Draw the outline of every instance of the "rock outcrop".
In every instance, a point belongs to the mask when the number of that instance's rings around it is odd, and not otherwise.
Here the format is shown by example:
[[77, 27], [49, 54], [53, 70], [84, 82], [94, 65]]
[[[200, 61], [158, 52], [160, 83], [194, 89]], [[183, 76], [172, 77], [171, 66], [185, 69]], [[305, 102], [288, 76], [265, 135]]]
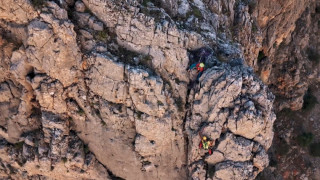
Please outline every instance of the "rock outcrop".
[[[266, 86], [253, 75], [253, 70], [243, 66], [239, 60], [235, 60], [228, 64], [221, 64], [211, 67], [201, 76], [199, 84], [192, 90], [189, 96], [189, 102], [191, 105], [189, 115], [187, 115], [186, 128], [188, 135], [189, 142], [188, 147], [188, 160], [190, 176], [194, 179], [252, 179], [268, 165], [268, 156], [266, 152], [271, 145], [273, 134], [272, 126], [275, 119], [275, 115], [272, 110], [274, 97], [271, 92], [267, 90]], [[202, 136], [205, 135], [214, 142], [213, 154], [209, 155], [206, 151], [198, 148]], [[210, 170], [205, 171], [209, 167]]]
[[[304, 6], [299, 6], [300, 1], [281, 1], [266, 2], [262, 0], [193, 0], [160, 0], [118, 0], [61, 0], [57, 1], [43, 0], [6, 0], [0, 2], [0, 165], [0, 177], [4, 179], [148, 179], [254, 179], [269, 163], [267, 152], [272, 143], [273, 135], [272, 127], [275, 120], [273, 104], [275, 98], [265, 84], [284, 101], [275, 103], [277, 108], [299, 109], [303, 102], [302, 98], [308, 86], [307, 77], [316, 76], [317, 69], [311, 74], [304, 70], [312, 67], [305, 54], [298, 48], [305, 49], [311, 43], [313, 52], [318, 47], [309, 40], [317, 35], [305, 35], [312, 32], [318, 32], [318, 26], [310, 24], [319, 16], [315, 11], [315, 0], [304, 0]], [[200, 140], [199, 133], [214, 140], [212, 156], [198, 147]], [[188, 70], [189, 66], [203, 60], [207, 67], [198, 81], [197, 72]], [[306, 21], [312, 28], [298, 28]], [[279, 73], [289, 67], [290, 74]], [[294, 51], [295, 57], [285, 56]], [[291, 67], [293, 61], [297, 66]]]

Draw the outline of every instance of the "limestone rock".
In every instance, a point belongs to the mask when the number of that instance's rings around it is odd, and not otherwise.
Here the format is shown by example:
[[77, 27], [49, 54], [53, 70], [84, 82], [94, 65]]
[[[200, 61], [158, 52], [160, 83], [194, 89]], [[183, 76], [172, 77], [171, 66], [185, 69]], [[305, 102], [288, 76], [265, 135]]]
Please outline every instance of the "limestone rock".
[[[41, 20], [35, 20], [31, 22], [28, 26], [28, 38], [27, 43], [28, 47], [26, 51], [29, 63], [40, 71], [46, 73], [54, 78], [58, 79], [63, 85], [65, 87], [70, 85], [76, 81], [76, 75], [81, 56], [80, 56], [78, 47], [75, 38], [75, 33], [73, 29], [73, 24], [67, 21], [67, 12], [64, 10], [59, 8], [55, 3], [49, 2], [48, 4], [50, 13], [46, 13], [44, 12], [40, 14]], [[63, 21], [63, 25], [61, 25], [57, 22]]]
[[[200, 84], [195, 86], [193, 95], [189, 96], [189, 103], [192, 104], [190, 111], [190, 118], [187, 119], [186, 127], [189, 137], [189, 151], [188, 158], [189, 164], [197, 164], [205, 161], [216, 168], [212, 179], [254, 179], [257, 174], [268, 164], [268, 158], [266, 153], [261, 151], [257, 152], [254, 147], [256, 142], [260, 144], [265, 151], [271, 146], [273, 136], [272, 125], [275, 119], [275, 116], [272, 108], [274, 97], [271, 93], [254, 74], [252, 70], [244, 65], [236, 63], [215, 63], [217, 64], [204, 72], [200, 79]], [[200, 139], [198, 134], [203, 135], [214, 141], [212, 155], [208, 155], [204, 150], [200, 150], [196, 145], [200, 143]], [[190, 172], [196, 171], [191, 166]], [[255, 165], [258, 171], [253, 168]], [[193, 177], [202, 179], [202, 177]]]
[[[306, 60], [293, 63], [298, 67], [291, 67], [292, 58], [283, 54], [276, 55], [276, 47], [286, 50], [286, 54], [293, 52], [302, 60], [305, 56], [299, 49], [280, 47], [279, 42], [289, 43], [293, 36], [300, 37], [293, 42], [306, 49], [308, 36], [301, 34], [312, 31], [302, 28], [299, 32], [295, 27], [297, 17], [309, 24], [310, 14], [305, 8], [316, 6], [309, 0], [304, 0], [305, 5], [298, 7], [298, 1], [266, 3], [258, 0], [255, 7], [252, 1], [218, 0], [164, 0], [151, 2], [139, 0], [122, 1], [102, 0], [70, 0], [46, 1], [41, 5], [38, 1], [24, 0], [7, 0], [0, 3], [0, 177], [6, 179], [148, 179], [254, 179], [269, 163], [267, 151], [272, 144], [275, 115], [273, 111], [274, 96], [263, 82], [273, 84], [272, 89], [277, 95], [281, 94], [288, 99], [276, 107], [290, 107], [294, 109], [301, 107], [303, 95], [309, 82], [303, 82], [306, 77], [315, 77], [316, 71], [312, 74], [303, 70], [311, 65]], [[213, 141], [213, 155], [199, 148], [200, 136], [205, 135]], [[207, 67], [199, 79], [197, 69], [189, 71], [189, 65], [204, 61]], [[278, 74], [284, 69], [290, 70], [290, 74]], [[261, 82], [254, 73], [261, 75]]]

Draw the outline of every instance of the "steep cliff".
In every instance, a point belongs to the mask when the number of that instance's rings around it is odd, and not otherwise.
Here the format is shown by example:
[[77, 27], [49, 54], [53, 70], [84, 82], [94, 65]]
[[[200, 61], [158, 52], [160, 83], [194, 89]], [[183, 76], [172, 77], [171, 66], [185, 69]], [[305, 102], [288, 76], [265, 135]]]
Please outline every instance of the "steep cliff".
[[[318, 26], [312, 24], [317, 17], [315, 1], [307, 1], [300, 7], [300, 1], [281, 1], [199, 0], [122, 1], [104, 0], [62, 0], [56, 1], [34, 0], [5, 0], [0, 2], [0, 106], [0, 134], [1, 140], [0, 177], [6, 179], [196, 179], [254, 179], [269, 163], [267, 152], [272, 143], [275, 117], [273, 104], [275, 97], [271, 91], [282, 100], [276, 102], [276, 109], [288, 108], [301, 109], [304, 94], [309, 84], [310, 74], [307, 68], [314, 68], [303, 49], [314, 52], [318, 47], [310, 39], [319, 37], [315, 35], [307, 36], [312, 32], [318, 32]], [[200, 133], [214, 141], [212, 156], [198, 146], [201, 140]], [[195, 70], [189, 70], [190, 65], [201, 60], [206, 64], [205, 71], [197, 81]], [[298, 28], [305, 22], [309, 23], [308, 28]], [[311, 76], [316, 77], [317, 68]], [[282, 73], [285, 69], [291, 73]], [[288, 55], [294, 51], [294, 56]]]

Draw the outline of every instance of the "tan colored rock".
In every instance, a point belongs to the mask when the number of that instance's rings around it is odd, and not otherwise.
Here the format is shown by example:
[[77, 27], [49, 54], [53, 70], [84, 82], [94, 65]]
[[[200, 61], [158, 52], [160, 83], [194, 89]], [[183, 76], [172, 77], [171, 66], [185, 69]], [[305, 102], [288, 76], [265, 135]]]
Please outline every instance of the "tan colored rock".
[[66, 104], [65, 99], [63, 96], [63, 86], [60, 82], [56, 81], [44, 76], [36, 76], [32, 82], [33, 89], [35, 89], [35, 94], [38, 101], [41, 107], [45, 110], [57, 113], [63, 113], [67, 111], [67, 107]]
[[29, 22], [33, 19], [37, 17], [38, 15], [37, 13], [29, 1], [21, 0], [16, 1], [14, 0], [10, 0], [6, 1], [1, 1], [0, 4], [1, 9], [0, 14], [0, 19], [2, 19], [6, 21], [12, 21], [19, 24], [25, 24]]
[[[77, 71], [81, 58], [78, 47], [76, 42], [75, 33], [73, 29], [74, 25], [67, 21], [67, 13], [65, 10], [61, 9], [53, 2], [48, 3], [49, 9], [52, 14], [46, 13], [42, 13], [40, 14], [42, 21], [38, 20], [31, 22], [28, 26], [28, 38], [27, 43], [28, 47], [26, 51], [29, 63], [40, 71], [46, 73], [50, 76], [57, 79], [62, 83], [64, 87], [71, 85], [72, 83], [76, 82]], [[62, 25], [58, 24], [59, 20], [64, 20]]]
[[215, 169], [215, 173], [213, 177], [213, 179], [222, 179], [227, 180], [238, 179], [236, 180], [254, 179], [255, 176], [253, 172], [253, 166], [251, 163], [245, 162], [233, 162], [228, 161], [226, 162], [220, 163], [216, 165]]
[[[188, 160], [189, 164], [196, 164], [201, 167], [204, 161], [211, 165], [215, 165], [215, 172], [212, 179], [253, 179], [268, 162], [268, 158], [261, 150], [258, 154], [254, 148], [255, 141], [267, 150], [271, 146], [273, 135], [272, 127], [275, 117], [272, 107], [274, 97], [268, 89], [253, 74], [253, 70], [235, 61], [229, 63], [220, 63], [216, 62], [217, 65], [212, 67], [204, 72], [200, 79], [200, 85], [196, 84], [194, 88], [195, 93], [189, 95], [189, 103], [192, 104], [190, 111], [191, 115], [187, 118], [186, 127], [189, 137], [189, 147]], [[206, 136], [213, 141], [213, 154], [210, 155], [205, 151], [198, 148], [200, 141], [199, 135]], [[193, 167], [189, 167], [189, 172], [197, 171]], [[203, 179], [201, 174], [192, 178]], [[254, 170], [253, 165], [259, 169], [259, 171]], [[255, 155], [257, 160], [253, 160]], [[211, 61], [216, 61], [212, 58]]]
[[[265, 41], [262, 38], [272, 31], [260, 34], [266, 27], [256, 27], [258, 32], [253, 32], [261, 14], [252, 15], [249, 6], [246, 2], [238, 3], [234, 0], [178, 1], [162, 0], [160, 4], [165, 10], [152, 5], [152, 3], [141, 5], [141, 1], [77, 0], [49, 1], [35, 11], [29, 0], [14, 2], [2, 3], [0, 15], [0, 71], [0, 123], [1, 178], [26, 179], [110, 179], [111, 174], [114, 178], [133, 179], [252, 179], [268, 165], [268, 156], [266, 152], [271, 145], [273, 137], [272, 127], [275, 117], [273, 110], [274, 97], [263, 83], [254, 75], [254, 71], [243, 64], [244, 60], [263, 76], [263, 81], [268, 82], [273, 77], [272, 66], [268, 61], [259, 62], [256, 57], [263, 43], [278, 42], [281, 38], [290, 37], [292, 26], [288, 27], [291, 31], [276, 35]], [[203, 46], [212, 49], [211, 54], [203, 58], [206, 64], [206, 70], [197, 84], [196, 80], [197, 72], [193, 71], [188, 75], [188, 66], [198, 60], [194, 50]], [[199, 135], [205, 135], [214, 141], [213, 155], [198, 147], [200, 140]], [[292, 76], [293, 82], [303, 90], [304, 85], [299, 85], [300, 75]], [[227, 61], [221, 64], [217, 59]], [[286, 76], [280, 80], [291, 78]], [[209, 172], [214, 167], [214, 173]], [[14, 176], [9, 173], [16, 172]]]
[[230, 134], [226, 134], [226, 135], [225, 139], [221, 140], [217, 148], [218, 151], [223, 153], [226, 160], [229, 160], [237, 162], [242, 161], [242, 162], [247, 161], [248, 161], [251, 159], [252, 155], [253, 142], [244, 138], [240, 137], [235, 137], [234, 135]]

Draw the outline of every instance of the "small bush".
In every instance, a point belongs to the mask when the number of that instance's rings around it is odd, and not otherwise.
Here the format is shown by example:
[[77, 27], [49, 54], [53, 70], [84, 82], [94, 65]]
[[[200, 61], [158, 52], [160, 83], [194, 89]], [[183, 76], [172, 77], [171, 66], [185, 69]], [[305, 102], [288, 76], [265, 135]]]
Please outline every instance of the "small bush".
[[320, 157], [320, 143], [314, 143], [309, 146], [309, 151], [311, 155], [316, 157]]
[[302, 109], [304, 111], [308, 111], [312, 110], [317, 103], [318, 103], [317, 99], [312, 93], [310, 90], [308, 90], [304, 97], [304, 101]]
[[108, 38], [108, 32], [105, 30], [97, 32], [95, 36], [97, 40], [104, 42], [107, 42]]
[[305, 147], [309, 146], [312, 141], [314, 137], [315, 136], [311, 133], [304, 133], [302, 134], [297, 137], [297, 142], [300, 146]]
[[200, 10], [196, 7], [194, 7], [193, 10], [193, 15], [199, 19], [202, 19], [202, 14]]
[[141, 120], [142, 116], [143, 113], [139, 111], [137, 113], [137, 118]]
[[320, 59], [320, 54], [315, 50], [311, 48], [308, 48], [307, 51], [307, 56], [309, 60], [316, 63], [317, 64], [319, 63]]
[[203, 20], [203, 17], [201, 12], [198, 7], [194, 6], [192, 6], [192, 8], [186, 15], [186, 17], [188, 17], [192, 15], [200, 20]]

